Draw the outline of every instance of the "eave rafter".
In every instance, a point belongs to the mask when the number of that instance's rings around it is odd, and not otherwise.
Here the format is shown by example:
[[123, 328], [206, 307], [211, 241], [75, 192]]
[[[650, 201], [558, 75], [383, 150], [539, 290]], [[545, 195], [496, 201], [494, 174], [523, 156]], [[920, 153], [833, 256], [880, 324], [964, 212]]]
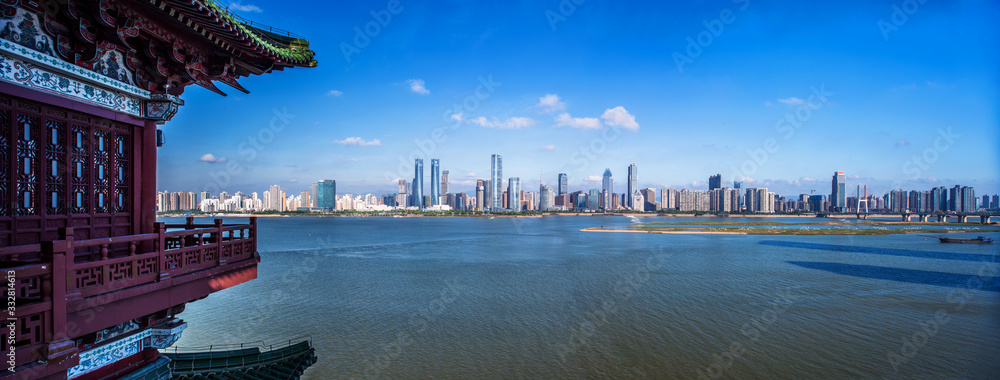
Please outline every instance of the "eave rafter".
[[182, 0], [47, 0], [39, 2], [20, 0], [0, 0], [0, 14], [5, 19], [12, 19], [21, 7], [38, 16], [23, 16], [25, 20], [34, 19], [51, 38], [51, 46], [35, 46], [33, 42], [24, 44], [34, 50], [48, 54], [110, 78], [155, 94], [180, 95], [186, 86], [195, 84], [225, 96], [213, 82], [221, 82], [241, 92], [249, 92], [237, 82], [242, 77], [298, 66], [315, 67], [314, 54], [303, 40], [297, 39], [282, 45], [243, 23], [210, 1]]

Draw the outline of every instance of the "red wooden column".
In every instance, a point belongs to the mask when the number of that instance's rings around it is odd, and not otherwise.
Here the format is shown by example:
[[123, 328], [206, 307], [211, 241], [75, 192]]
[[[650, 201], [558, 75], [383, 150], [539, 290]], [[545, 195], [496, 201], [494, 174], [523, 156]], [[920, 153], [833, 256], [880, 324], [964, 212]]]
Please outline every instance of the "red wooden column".
[[72, 227], [60, 228], [60, 240], [42, 242], [42, 253], [51, 264], [52, 275], [51, 280], [51, 334], [43, 355], [46, 361], [52, 363], [57, 363], [61, 362], [65, 365], [74, 366], [78, 364], [79, 360], [77, 347], [67, 332], [67, 291], [68, 283], [72, 277], [72, 258], [67, 260], [67, 253], [73, 254], [73, 231]]
[[216, 253], [216, 257], [217, 265], [224, 265], [227, 260], [223, 259], [222, 256], [224, 243], [223, 234], [223, 219], [214, 219], [215, 227], [215, 231], [211, 234], [213, 234], [215, 239]]
[[156, 232], [155, 222], [156, 218], [156, 174], [157, 158], [156, 135], [157, 125], [155, 121], [146, 120], [143, 127], [137, 128], [132, 149], [136, 150], [134, 156], [140, 159], [132, 165], [135, 169], [133, 180], [133, 194], [139, 193], [132, 205], [138, 205], [134, 212], [139, 215], [139, 225], [134, 233], [140, 234]]
[[257, 217], [250, 217], [250, 222], [251, 228], [249, 232], [249, 236], [251, 240], [252, 244], [251, 243], [252, 249], [252, 254], [255, 255], [257, 254]]
[[155, 228], [157, 235], [157, 239], [156, 248], [158, 252], [158, 260], [159, 276], [158, 281], [163, 281], [170, 278], [170, 269], [166, 267], [166, 240], [165, 233], [166, 227], [164, 222], [155, 222]]

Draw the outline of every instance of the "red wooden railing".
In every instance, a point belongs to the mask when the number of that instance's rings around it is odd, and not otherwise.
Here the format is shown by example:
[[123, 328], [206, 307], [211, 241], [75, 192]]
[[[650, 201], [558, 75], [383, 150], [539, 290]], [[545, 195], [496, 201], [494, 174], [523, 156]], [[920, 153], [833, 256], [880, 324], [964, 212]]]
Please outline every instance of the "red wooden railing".
[[[213, 224], [195, 224], [190, 217], [185, 224], [156, 223], [156, 233], [74, 241], [72, 228], [61, 228], [59, 240], [32, 245], [0, 248], [0, 268], [7, 279], [4, 284], [8, 291], [12, 280], [15, 303], [14, 316], [17, 326], [14, 345], [17, 365], [40, 361], [53, 361], [76, 351], [72, 340], [87, 332], [75, 331], [70, 317], [94, 317], [68, 314], [67, 304], [81, 305], [84, 301], [87, 310], [92, 314], [116, 299], [107, 295], [140, 286], [154, 285], [172, 278], [182, 278], [235, 262], [256, 258], [256, 218], [251, 218], [249, 224], [224, 225], [221, 219], [215, 219]], [[36, 253], [41, 252], [42, 259], [31, 262], [18, 261], [19, 254]], [[90, 257], [93, 251], [99, 252], [99, 260], [74, 262], [73, 256]], [[9, 352], [9, 345], [5, 336], [0, 341], [0, 352]]]

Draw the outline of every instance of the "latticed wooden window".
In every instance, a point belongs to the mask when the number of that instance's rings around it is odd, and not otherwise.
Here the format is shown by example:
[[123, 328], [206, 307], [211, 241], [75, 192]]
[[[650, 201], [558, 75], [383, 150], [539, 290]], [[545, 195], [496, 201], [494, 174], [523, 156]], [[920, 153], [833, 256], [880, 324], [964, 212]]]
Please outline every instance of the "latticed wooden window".
[[0, 96], [0, 205], [0, 246], [30, 244], [53, 238], [59, 227], [73, 226], [81, 238], [116, 236], [134, 230], [130, 224], [133, 203], [132, 190], [135, 185], [133, 155], [134, 133], [139, 127], [75, 112], [71, 110]]

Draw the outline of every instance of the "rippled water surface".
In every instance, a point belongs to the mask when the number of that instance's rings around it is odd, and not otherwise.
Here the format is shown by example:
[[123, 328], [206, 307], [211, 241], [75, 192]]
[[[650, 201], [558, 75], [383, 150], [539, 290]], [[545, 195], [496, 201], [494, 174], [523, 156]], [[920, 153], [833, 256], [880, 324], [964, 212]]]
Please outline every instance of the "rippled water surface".
[[[287, 217], [259, 218], [259, 278], [189, 304], [182, 316], [190, 325], [177, 345], [190, 346], [258, 341], [274, 342], [308, 334], [312, 338], [320, 360], [304, 374], [307, 379], [350, 378], [722, 378], [995, 378], [1000, 371], [1000, 262], [997, 245], [942, 244], [921, 235], [855, 236], [786, 236], [686, 235], [580, 232], [581, 228], [628, 225], [629, 218], [549, 216], [542, 218], [369, 218]], [[641, 222], [768, 221], [760, 218], [639, 218]], [[1000, 234], [949, 234], [948, 236], [1000, 238]]]

